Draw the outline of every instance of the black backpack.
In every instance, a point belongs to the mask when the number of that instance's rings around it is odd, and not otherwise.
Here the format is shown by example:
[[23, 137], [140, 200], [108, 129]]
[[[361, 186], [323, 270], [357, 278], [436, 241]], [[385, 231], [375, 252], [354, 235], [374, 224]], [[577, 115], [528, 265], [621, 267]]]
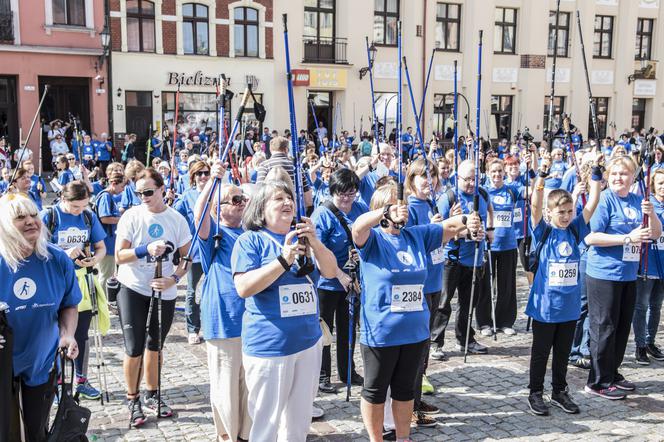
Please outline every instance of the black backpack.
[[[48, 217], [48, 222], [47, 226], [49, 231], [52, 236], [58, 224], [56, 218], [55, 209], [53, 205], [47, 209]], [[92, 234], [93, 214], [89, 209], [85, 209], [82, 213], [83, 213], [85, 225], [88, 230], [89, 234], [88, 238], [90, 239]]]
[[[537, 244], [534, 250], [531, 250], [528, 256], [528, 261], [527, 263], [528, 267], [528, 271], [536, 275], [539, 265], [539, 257], [544, 245], [546, 242], [553, 228], [547, 223], [544, 231], [540, 240]], [[570, 229], [574, 237], [576, 242], [575, 246], [578, 246], [579, 242], [579, 235], [575, 228], [570, 224]]]
[[[64, 350], [58, 350], [56, 353], [56, 360], [59, 359], [60, 363], [60, 373], [58, 377], [61, 384], [61, 390], [58, 394], [58, 406], [54, 420], [47, 436], [47, 442], [70, 442], [77, 441], [82, 442], [88, 440], [86, 434], [90, 420], [91, 415], [91, 411], [83, 406], [79, 405], [79, 394], [73, 392], [74, 373], [75, 369], [73, 360], [67, 360], [64, 355]], [[71, 365], [72, 373], [71, 378], [71, 382], [66, 382], [65, 370], [67, 366], [67, 361]]]

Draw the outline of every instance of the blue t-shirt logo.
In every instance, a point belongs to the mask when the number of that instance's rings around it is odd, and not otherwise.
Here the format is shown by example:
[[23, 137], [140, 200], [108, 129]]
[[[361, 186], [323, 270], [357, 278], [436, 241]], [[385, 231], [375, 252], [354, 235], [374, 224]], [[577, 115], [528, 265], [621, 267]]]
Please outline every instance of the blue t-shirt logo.
[[497, 204], [501, 205], [506, 203], [506, 199], [502, 196], [501, 195], [497, 195], [493, 197], [493, 201], [496, 205]]
[[624, 213], [626, 217], [632, 220], [636, 219], [637, 215], [637, 211], [630, 207], [625, 207], [624, 209]]
[[568, 242], [564, 241], [558, 247], [558, 252], [561, 256], [566, 257], [570, 256], [572, 253], [572, 248]]
[[403, 251], [399, 251], [398, 253], [397, 251], [397, 258], [405, 265], [411, 265], [415, 262], [414, 261], [413, 257], [408, 253]]
[[283, 296], [282, 298], [282, 302], [285, 303], [289, 303], [290, 301], [288, 296]]
[[154, 224], [150, 225], [148, 229], [148, 234], [153, 238], [158, 238], [162, 236], [164, 232], [163, 227], [159, 224]]
[[32, 279], [24, 277], [17, 280], [13, 287], [13, 291], [16, 297], [21, 300], [27, 300], [31, 298], [35, 295], [36, 291], [36, 283]]

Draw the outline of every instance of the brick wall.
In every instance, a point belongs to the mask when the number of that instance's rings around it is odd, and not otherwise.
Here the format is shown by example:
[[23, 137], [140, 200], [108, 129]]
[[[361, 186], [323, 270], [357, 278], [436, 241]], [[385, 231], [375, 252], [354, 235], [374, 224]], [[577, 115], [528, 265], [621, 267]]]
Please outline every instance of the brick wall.
[[229, 47], [229, 38], [228, 40], [229, 32], [229, 25], [216, 25], [216, 36], [217, 52], [217, 56], [224, 57], [228, 57], [230, 48]]
[[113, 51], [120, 51], [122, 43], [121, 28], [121, 19], [118, 17], [110, 17], [111, 37], [111, 45]]
[[163, 0], [162, 5], [162, 14], [167, 15], [176, 15], [176, 12], [175, 7], [176, 3], [175, 0]]
[[177, 54], [176, 26], [176, 22], [168, 22], [164, 21], [162, 24], [163, 44], [164, 54]]

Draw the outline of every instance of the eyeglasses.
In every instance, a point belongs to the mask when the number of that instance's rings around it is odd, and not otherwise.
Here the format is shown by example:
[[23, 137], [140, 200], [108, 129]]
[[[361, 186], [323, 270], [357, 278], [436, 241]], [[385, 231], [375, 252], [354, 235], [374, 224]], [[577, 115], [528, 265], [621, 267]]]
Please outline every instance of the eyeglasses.
[[69, 158], [68, 156], [67, 160], [70, 161], [74, 161], [77, 159], [74, 157]]
[[231, 202], [227, 201], [221, 203], [221, 205], [226, 205], [230, 204], [234, 206], [239, 206], [246, 203], [249, 199], [243, 195], [235, 195], [231, 198]]
[[474, 177], [466, 177], [458, 176], [459, 179], [465, 182], [474, 182]]
[[355, 199], [356, 195], [357, 195], [357, 191], [352, 191], [354, 192], [341, 193], [337, 194], [338, 197], [344, 199]]
[[140, 197], [150, 197], [154, 195], [156, 191], [156, 189], [146, 189], [142, 191], [136, 190], [135, 193]]
[[196, 172], [195, 176], [198, 177], [206, 176], [210, 176], [210, 171], [208, 170], [206, 171], [200, 171]]

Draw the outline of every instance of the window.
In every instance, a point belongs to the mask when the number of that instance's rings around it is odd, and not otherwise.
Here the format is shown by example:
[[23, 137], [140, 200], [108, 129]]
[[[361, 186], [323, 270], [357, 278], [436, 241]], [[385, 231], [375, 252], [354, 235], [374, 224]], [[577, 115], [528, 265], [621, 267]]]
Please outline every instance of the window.
[[[558, 22], [557, 31], [558, 39], [557, 56], [564, 57], [568, 57], [569, 36], [570, 26], [570, 13], [566, 12], [560, 12], [558, 16]], [[549, 32], [548, 55], [553, 57], [554, 53], [554, 49], [556, 30], [556, 11], [550, 11], [549, 16]]]
[[204, 5], [192, 3], [187, 3], [182, 6], [183, 10], [183, 34], [184, 54], [208, 55], [209, 51], [208, 14], [208, 8]]
[[612, 40], [614, 16], [603, 16], [597, 15], [595, 18], [594, 47], [594, 58], [611, 58], [612, 54]]
[[258, 16], [258, 12], [255, 8], [239, 7], [234, 9], [234, 43], [236, 56], [253, 57], [258, 57], [258, 31], [259, 27]]
[[259, 135], [262, 131], [263, 124], [259, 121], [257, 119], [254, 113], [254, 103], [256, 102], [262, 105], [263, 101], [263, 94], [258, 93], [254, 93], [253, 96], [248, 99], [244, 114], [243, 121], [245, 125], [243, 130], [246, 132], [250, 130], [254, 131], [254, 134]]
[[513, 96], [503, 95], [495, 95], [491, 97], [491, 113], [494, 118], [497, 138], [502, 139], [511, 139], [512, 110]]
[[335, 0], [306, 0], [304, 3], [304, 57], [304, 62], [332, 63], [336, 63], [335, 42]]
[[130, 52], [155, 52], [155, 16], [154, 3], [146, 0], [128, 0], [126, 4], [127, 8], [127, 47]]
[[632, 122], [631, 127], [638, 131], [644, 128], [645, 122], [646, 102], [646, 98], [633, 98], [632, 115]]
[[515, 54], [516, 50], [516, 44], [515, 40], [516, 36], [516, 27], [517, 9], [507, 8], [496, 8], [495, 14], [494, 43], [494, 52], [498, 53]]
[[599, 134], [597, 136], [594, 132], [592, 121], [592, 113], [589, 109], [589, 116], [588, 131], [590, 139], [602, 139], [606, 137], [606, 132], [608, 117], [608, 113], [609, 97], [593, 97], [593, 101], [596, 111], [597, 121]]
[[53, 0], [52, 4], [53, 16], [53, 24], [57, 25], [86, 26], [85, 15], [86, 17], [85, 8], [85, 0]]
[[653, 33], [653, 29], [654, 19], [646, 19], [638, 18], [635, 54], [635, 59], [642, 59], [651, 60], [651, 53]]
[[394, 46], [397, 45], [397, 22], [399, 18], [399, 0], [374, 0], [375, 9], [374, 16], [374, 44], [390, 45]]
[[[453, 138], [454, 130], [454, 94], [448, 93], [450, 94], [434, 94], [434, 130], [438, 138], [450, 139]], [[465, 131], [459, 130], [460, 134]]]
[[[183, 134], [192, 134], [204, 132], [205, 127], [210, 127], [216, 131], [218, 127], [218, 120], [217, 97], [215, 93], [187, 93], [181, 92], [179, 98], [178, 121], [178, 133]], [[172, 130], [175, 110], [175, 92], [162, 92], [162, 120], [166, 126]], [[228, 99], [225, 104], [225, 114], [230, 116], [231, 112], [230, 102]]]
[[436, 48], [440, 50], [458, 52], [460, 45], [461, 5], [457, 4], [438, 3], [437, 6], [435, 37], [436, 37]]
[[[552, 129], [555, 133], [557, 128], [561, 127], [562, 123], [561, 116], [564, 112], [565, 106], [565, 97], [561, 96], [555, 96], [553, 104], [553, 116]], [[545, 96], [544, 112], [543, 127], [545, 132], [548, 131], [549, 117], [550, 96]]]

